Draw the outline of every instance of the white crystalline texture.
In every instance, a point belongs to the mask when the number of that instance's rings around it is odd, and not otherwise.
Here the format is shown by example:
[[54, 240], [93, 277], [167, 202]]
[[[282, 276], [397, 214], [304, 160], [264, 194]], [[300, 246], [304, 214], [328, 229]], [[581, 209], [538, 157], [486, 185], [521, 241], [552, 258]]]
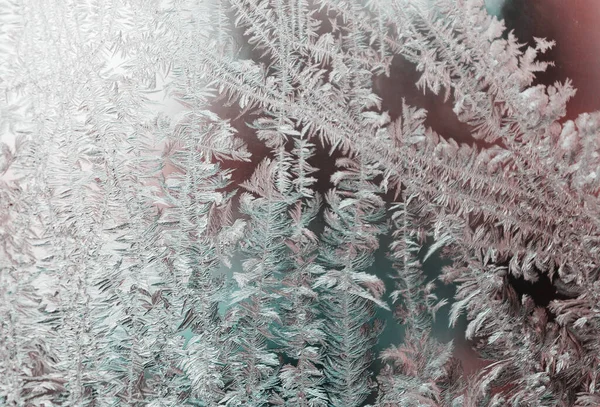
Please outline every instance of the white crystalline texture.
[[[475, 0], [46, 0], [0, 0], [0, 407], [185, 406], [303, 407], [476, 406], [579, 407], [600, 405], [597, 390], [600, 341], [600, 112], [585, 113], [565, 121], [566, 104], [576, 92], [568, 79], [546, 86], [534, 80], [552, 64], [539, 58], [556, 44], [545, 38], [517, 38], [492, 13], [503, 2]], [[390, 95], [406, 96], [406, 87], [389, 79], [407, 74], [396, 70], [408, 64], [419, 73], [414, 88], [448, 104], [470, 136], [459, 141], [456, 134], [439, 134], [429, 127], [439, 120], [404, 99], [394, 107]], [[441, 323], [456, 327], [468, 340], [455, 345], [436, 333]], [[442, 299], [441, 282], [455, 285], [455, 295]], [[474, 354], [475, 367], [462, 354]]]

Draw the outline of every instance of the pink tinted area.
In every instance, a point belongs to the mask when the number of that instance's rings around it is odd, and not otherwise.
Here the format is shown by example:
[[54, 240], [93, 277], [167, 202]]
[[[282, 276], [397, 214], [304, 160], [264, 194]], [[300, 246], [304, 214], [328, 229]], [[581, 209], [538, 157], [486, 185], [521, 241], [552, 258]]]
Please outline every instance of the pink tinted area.
[[[579, 114], [600, 110], [600, 2], [596, 0], [517, 0], [504, 9], [507, 28], [512, 29], [521, 42], [533, 45], [533, 37], [544, 37], [549, 40], [556, 40], [556, 45], [553, 50], [542, 56], [542, 60], [555, 61], [555, 66], [549, 68], [547, 72], [538, 76], [538, 83], [551, 84], [557, 81], [564, 82], [567, 78], [571, 79], [577, 91], [576, 95], [568, 104], [566, 119], [574, 120]], [[464, 340], [462, 331], [458, 331], [455, 340], [455, 356], [460, 359], [466, 375], [473, 375], [492, 362], [480, 359], [476, 352], [470, 348], [471, 344]]]
[[572, 80], [577, 93], [568, 106], [568, 119], [574, 119], [581, 113], [600, 110], [600, 3], [596, 0], [531, 0], [522, 2], [523, 9], [521, 13], [515, 12], [514, 30], [517, 35], [522, 41], [529, 41], [532, 36], [543, 37], [556, 40], [557, 45], [548, 58], [555, 61], [555, 67], [549, 69], [548, 73], [541, 78], [543, 83], [551, 83], [557, 80], [564, 81], [567, 77]]

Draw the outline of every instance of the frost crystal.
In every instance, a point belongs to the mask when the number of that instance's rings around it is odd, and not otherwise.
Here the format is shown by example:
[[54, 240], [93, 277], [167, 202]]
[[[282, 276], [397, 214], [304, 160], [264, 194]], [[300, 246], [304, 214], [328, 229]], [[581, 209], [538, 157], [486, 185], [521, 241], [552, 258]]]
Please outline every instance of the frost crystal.
[[[564, 120], [566, 104], [575, 93], [570, 81], [533, 86], [536, 75], [552, 64], [538, 58], [556, 44], [540, 37], [525, 47], [498, 19], [487, 14], [483, 0], [149, 0], [60, 1], [0, 0], [0, 325], [0, 405], [9, 407], [90, 406], [279, 406], [300, 407], [480, 406], [579, 407], [599, 405], [600, 293], [600, 112], [582, 114], [574, 120]], [[387, 112], [373, 82], [386, 80], [398, 60], [413, 65], [419, 73], [415, 86], [444, 100], [471, 132], [471, 142], [462, 144], [426, 126], [427, 112], [403, 101], [400, 114]], [[469, 375], [453, 345], [433, 336], [436, 314], [448, 303], [450, 326], [467, 317], [465, 337], [481, 361], [479, 369]], [[438, 255], [449, 261], [435, 277], [423, 269]], [[454, 298], [440, 298], [439, 281], [456, 285]]]

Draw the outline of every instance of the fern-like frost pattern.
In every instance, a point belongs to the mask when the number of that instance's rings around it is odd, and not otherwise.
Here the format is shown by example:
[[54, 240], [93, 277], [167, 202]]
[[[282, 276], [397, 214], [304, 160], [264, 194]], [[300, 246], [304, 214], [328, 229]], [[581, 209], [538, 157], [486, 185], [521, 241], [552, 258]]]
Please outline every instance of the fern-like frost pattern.
[[[586, 407], [599, 405], [600, 293], [600, 111], [565, 120], [566, 105], [576, 92], [570, 80], [540, 85], [535, 77], [553, 64], [543, 54], [557, 44], [545, 38], [519, 39], [485, 9], [484, 0], [46, 0], [0, 0], [0, 377], [0, 405], [8, 407], [210, 406], [361, 407]], [[417, 69], [416, 90], [438, 96], [471, 133], [463, 144], [428, 127], [427, 111], [404, 100], [397, 112], [387, 110], [375, 82], [394, 86], [388, 78], [399, 61]], [[446, 312], [450, 328], [465, 324], [456, 341], [447, 341], [435, 333]], [[546, 284], [555, 295], [546, 303], [517, 287]], [[475, 371], [464, 363], [465, 348], [480, 361]], [[441, 284], [452, 284], [455, 294], [442, 297]], [[440, 270], [430, 271], [435, 258], [446, 259]]]

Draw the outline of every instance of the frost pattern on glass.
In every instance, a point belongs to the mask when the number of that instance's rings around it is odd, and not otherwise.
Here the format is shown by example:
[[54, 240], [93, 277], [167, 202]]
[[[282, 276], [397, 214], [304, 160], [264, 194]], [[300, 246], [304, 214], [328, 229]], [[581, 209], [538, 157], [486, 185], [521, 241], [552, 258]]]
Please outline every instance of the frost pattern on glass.
[[[479, 406], [581, 407], [599, 405], [600, 293], [600, 111], [565, 120], [566, 104], [576, 91], [568, 80], [550, 85], [533, 85], [536, 76], [552, 63], [539, 59], [555, 42], [538, 37], [527, 47], [485, 10], [483, 0], [51, 0], [0, 0], [0, 405], [10, 407], [91, 406], [258, 406], [321, 407]], [[418, 70], [417, 89], [439, 96], [471, 131], [471, 143], [463, 144], [426, 126], [427, 112], [404, 101], [399, 116], [384, 110], [372, 83], [387, 76], [397, 60], [407, 61]], [[447, 305], [451, 327], [466, 315], [465, 336], [484, 363], [475, 373], [466, 374], [452, 342], [445, 343], [431, 334], [437, 313]], [[515, 289], [515, 280], [529, 285], [544, 279], [556, 293], [547, 305]], [[383, 349], [377, 344], [386, 328], [381, 316], [392, 314], [404, 332]], [[450, 260], [436, 279], [427, 276], [422, 266], [433, 255]], [[456, 287], [454, 298], [439, 298], [439, 281]], [[393, 269], [382, 270], [375, 259], [385, 255]]]

